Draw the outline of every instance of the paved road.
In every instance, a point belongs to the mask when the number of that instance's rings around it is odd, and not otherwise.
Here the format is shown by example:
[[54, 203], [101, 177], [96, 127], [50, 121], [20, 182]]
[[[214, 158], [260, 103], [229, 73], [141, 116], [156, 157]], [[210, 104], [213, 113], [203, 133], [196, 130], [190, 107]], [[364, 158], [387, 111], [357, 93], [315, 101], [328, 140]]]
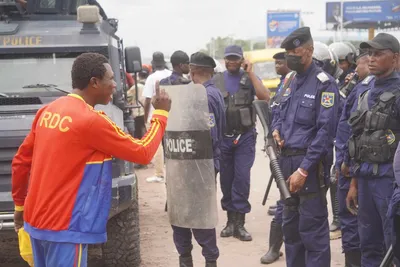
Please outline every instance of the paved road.
[[[267, 207], [275, 202], [278, 198], [279, 193], [274, 185], [266, 206], [262, 207], [261, 202], [270, 172], [269, 171], [269, 163], [261, 150], [262, 146], [262, 135], [258, 136], [256, 161], [252, 173], [251, 195], [252, 211], [246, 218], [246, 227], [253, 236], [253, 242], [244, 243], [232, 238], [225, 239], [217, 238], [221, 256], [218, 262], [218, 266], [240, 267], [244, 266], [249, 267], [262, 266], [259, 262], [260, 257], [266, 252], [271, 217], [267, 215]], [[173, 244], [171, 228], [168, 223], [167, 215], [164, 211], [165, 199], [165, 184], [147, 184], [144, 179], [154, 173], [152, 169], [138, 171], [139, 183], [141, 237], [142, 267], [178, 267], [178, 255]], [[22, 267], [27, 266], [19, 259], [16, 242], [11, 237], [0, 242], [0, 267]], [[331, 241], [332, 266], [344, 266], [344, 258], [341, 252], [341, 240]], [[101, 267], [99, 249], [90, 252], [89, 267]], [[201, 249], [194, 241], [194, 249], [193, 253], [196, 266], [204, 266], [204, 261], [201, 255]], [[220, 209], [217, 234], [225, 224], [226, 216]], [[285, 255], [280, 260], [268, 266], [275, 267], [285, 267]], [[222, 192], [218, 191], [219, 200]]]
[[[265, 207], [261, 205], [262, 200], [270, 173], [269, 168], [269, 162], [261, 150], [263, 143], [262, 133], [258, 135], [256, 160], [252, 172], [252, 179], [250, 200], [252, 204], [252, 211], [246, 218], [246, 227], [253, 236], [253, 241], [246, 243], [241, 242], [233, 238], [218, 238], [218, 243], [221, 255], [217, 266], [242, 267], [242, 266], [251, 267], [262, 266], [259, 261], [261, 256], [266, 252], [269, 232], [269, 227], [272, 217], [267, 215], [268, 206], [275, 203], [279, 195], [278, 189], [274, 186], [271, 191], [270, 196]], [[168, 222], [167, 214], [164, 212], [165, 196], [165, 185], [155, 184], [149, 184], [144, 181], [146, 177], [152, 175], [152, 170], [140, 171], [140, 189], [141, 211], [141, 229], [143, 266], [148, 267], [174, 267], [178, 266], [178, 255], [175, 249], [172, 239], [172, 232]], [[341, 239], [331, 241], [332, 262], [332, 267], [337, 266], [344, 266], [344, 257], [341, 253]], [[194, 240], [194, 247], [193, 254], [195, 261], [195, 266], [204, 266], [204, 261], [201, 255], [201, 249]], [[221, 231], [226, 222], [226, 214], [220, 209], [219, 216], [219, 222], [217, 230], [217, 235]], [[267, 266], [276, 267], [285, 267], [285, 256], [275, 263]], [[218, 199], [222, 198], [220, 190], [218, 192]]]

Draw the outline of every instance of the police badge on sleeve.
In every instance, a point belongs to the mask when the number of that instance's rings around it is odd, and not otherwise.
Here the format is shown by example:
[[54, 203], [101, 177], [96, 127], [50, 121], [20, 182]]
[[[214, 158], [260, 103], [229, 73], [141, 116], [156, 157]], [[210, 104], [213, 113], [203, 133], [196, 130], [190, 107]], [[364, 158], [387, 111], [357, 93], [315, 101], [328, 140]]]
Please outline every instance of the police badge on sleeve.
[[209, 116], [209, 126], [210, 128], [214, 127], [216, 123], [215, 121], [215, 117], [214, 113], [210, 113]]
[[321, 98], [321, 105], [324, 107], [328, 108], [333, 106], [334, 104], [334, 93], [328, 92], [323, 92]]

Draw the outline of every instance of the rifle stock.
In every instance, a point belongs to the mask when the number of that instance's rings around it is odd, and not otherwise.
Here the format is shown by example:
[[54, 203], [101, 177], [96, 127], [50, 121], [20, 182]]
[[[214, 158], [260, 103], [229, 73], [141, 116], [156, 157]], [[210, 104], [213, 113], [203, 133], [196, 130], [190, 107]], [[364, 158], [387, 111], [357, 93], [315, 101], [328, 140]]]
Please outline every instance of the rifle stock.
[[271, 121], [271, 114], [268, 103], [262, 100], [253, 100], [253, 105], [259, 118], [264, 130], [264, 141], [265, 143], [264, 147], [267, 154], [270, 160], [270, 165], [272, 173], [274, 177], [282, 198], [286, 204], [290, 204], [293, 200], [281, 169], [279, 163], [276, 151], [277, 151], [277, 148], [271, 132], [269, 130], [269, 125]]

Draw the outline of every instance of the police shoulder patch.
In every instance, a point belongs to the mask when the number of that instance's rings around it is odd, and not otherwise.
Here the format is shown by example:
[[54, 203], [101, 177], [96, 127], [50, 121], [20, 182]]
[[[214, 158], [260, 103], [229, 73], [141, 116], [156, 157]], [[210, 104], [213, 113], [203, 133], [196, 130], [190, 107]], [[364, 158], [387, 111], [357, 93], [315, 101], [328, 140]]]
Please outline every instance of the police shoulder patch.
[[323, 83], [327, 82], [328, 80], [329, 82], [329, 78], [328, 75], [324, 72], [320, 72], [317, 76], [318, 79]]
[[335, 94], [330, 92], [323, 92], [321, 96], [321, 105], [324, 107], [328, 108], [333, 106], [334, 104], [334, 100]]
[[375, 76], [367, 76], [362, 82], [363, 85], [367, 85], [371, 82], [374, 77]]
[[214, 127], [215, 125], [215, 117], [214, 113], [210, 113], [209, 116], [209, 127]]

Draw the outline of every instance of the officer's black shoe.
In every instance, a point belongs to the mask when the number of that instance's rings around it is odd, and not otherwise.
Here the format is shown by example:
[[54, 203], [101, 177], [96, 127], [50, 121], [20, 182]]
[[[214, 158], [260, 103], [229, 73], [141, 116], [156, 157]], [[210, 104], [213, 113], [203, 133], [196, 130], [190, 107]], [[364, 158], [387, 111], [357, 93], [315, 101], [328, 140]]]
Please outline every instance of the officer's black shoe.
[[355, 250], [351, 251], [345, 252], [345, 267], [361, 267], [361, 252], [358, 250]]
[[184, 257], [180, 256], [179, 259], [179, 267], [193, 267], [193, 261], [192, 256], [186, 256]]
[[217, 262], [216, 261], [212, 261], [212, 262], [207, 261], [205, 266], [208, 267], [217, 267]]
[[226, 227], [221, 231], [220, 236], [223, 237], [229, 237], [233, 236], [235, 228], [236, 212], [228, 211], [227, 214], [228, 219], [227, 222]]
[[242, 241], [252, 241], [252, 237], [247, 231], [244, 226], [245, 222], [245, 214], [241, 213], [236, 213], [236, 221], [235, 226], [234, 237], [237, 238]]
[[280, 249], [283, 243], [283, 237], [282, 226], [276, 223], [275, 220], [272, 220], [270, 229], [269, 244], [269, 250], [260, 260], [262, 264], [270, 264], [274, 262], [279, 259], [279, 257], [283, 255], [280, 251]]

